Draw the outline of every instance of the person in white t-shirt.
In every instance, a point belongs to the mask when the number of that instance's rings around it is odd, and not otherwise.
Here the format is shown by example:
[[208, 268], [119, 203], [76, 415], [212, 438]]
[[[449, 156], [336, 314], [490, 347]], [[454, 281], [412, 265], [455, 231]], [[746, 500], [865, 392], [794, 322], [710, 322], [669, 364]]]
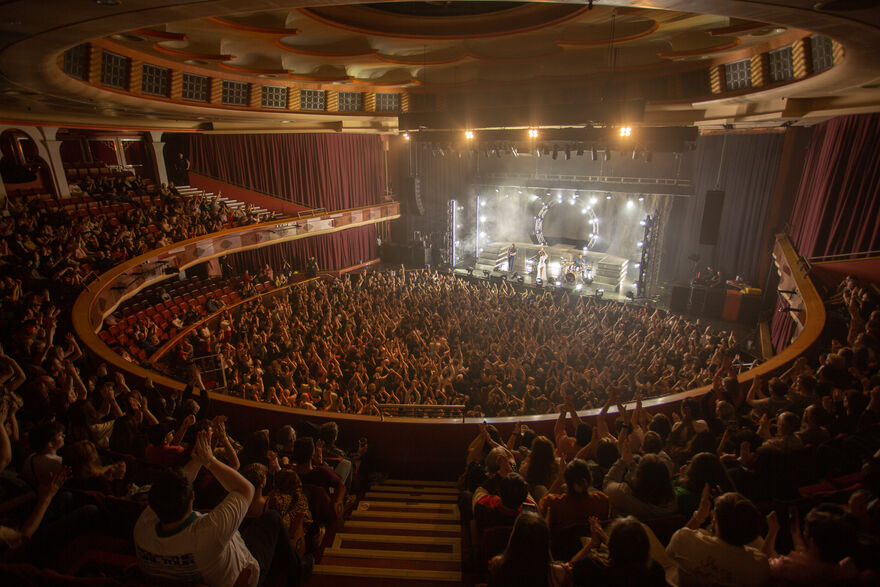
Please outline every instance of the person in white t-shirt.
[[[685, 587], [694, 585], [718, 587], [758, 586], [768, 584], [770, 577], [770, 568], [768, 556], [764, 551], [760, 533], [763, 522], [761, 515], [753, 503], [740, 494], [731, 492], [723, 494], [716, 499], [711, 515], [713, 521], [714, 533], [700, 528], [709, 517], [711, 502], [707, 483], [704, 489], [700, 507], [693, 515], [687, 526], [677, 531], [672, 537], [667, 548], [667, 553], [679, 566], [680, 586]], [[776, 537], [769, 537], [774, 543]]]
[[[248, 510], [254, 491], [253, 485], [236, 471], [214, 458], [211, 449], [211, 432], [207, 430], [199, 433], [190, 461], [184, 468], [173, 468], [162, 472], [152, 485], [149, 495], [149, 506], [142, 514], [135, 525], [134, 538], [139, 566], [149, 576], [167, 580], [204, 582], [211, 586], [247, 585], [253, 587], [263, 583], [273, 562], [286, 566], [288, 585], [299, 585], [301, 581], [299, 559], [291, 547], [288, 533], [277, 512], [271, 511], [251, 522], [242, 534], [238, 529]], [[207, 515], [193, 511], [193, 481], [202, 467], [209, 471], [228, 493], [225, 499]]]

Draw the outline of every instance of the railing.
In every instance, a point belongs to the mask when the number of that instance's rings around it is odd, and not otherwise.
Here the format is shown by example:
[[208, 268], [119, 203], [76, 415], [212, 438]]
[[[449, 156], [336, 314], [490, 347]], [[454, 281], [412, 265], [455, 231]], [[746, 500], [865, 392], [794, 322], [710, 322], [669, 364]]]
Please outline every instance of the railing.
[[880, 257], [880, 250], [874, 250], [870, 251], [865, 251], [845, 253], [833, 255], [829, 255], [809, 258], [809, 263], [817, 263], [836, 262], [854, 260], [864, 260], [864, 259]]
[[[347, 439], [368, 436], [371, 446], [386, 446], [376, 464], [390, 474], [432, 475], [460, 473], [468, 444], [478, 431], [478, 425], [484, 418], [418, 417], [407, 416], [389, 417], [297, 409], [220, 394], [211, 393], [214, 409], [228, 416], [231, 424], [242, 433], [262, 428], [278, 427], [290, 423], [292, 418], [307, 418], [317, 424], [332, 420], [339, 423]], [[792, 280], [803, 301], [804, 326], [796, 340], [780, 353], [761, 365], [739, 375], [738, 380], [742, 386], [750, 385], [753, 378], [782, 370], [817, 342], [825, 324], [825, 311], [823, 303], [786, 235], [777, 235], [772, 256], [781, 274]], [[96, 291], [83, 293], [75, 306], [74, 325], [86, 344], [107, 362], [140, 378], [151, 376], [156, 385], [183, 390], [184, 383], [124, 361], [107, 348], [93, 333], [86, 318], [88, 305], [92, 303]], [[526, 423], [540, 434], [552, 435], [558, 413], [509, 417], [486, 418], [488, 422], [505, 429], [518, 422]], [[709, 385], [676, 394], [644, 400], [643, 405], [656, 411], [671, 411], [685, 398], [697, 397], [709, 392]], [[578, 412], [582, 418], [598, 416], [599, 409]], [[102, 287], [106, 287], [112, 276], [101, 276]], [[616, 417], [616, 408], [611, 408], [609, 417]], [[427, 406], [426, 409], [447, 409], [440, 406]]]
[[157, 385], [177, 389], [184, 389], [183, 383], [128, 362], [109, 348], [97, 335], [106, 317], [122, 303], [146, 287], [163, 281], [190, 267], [227, 254], [268, 246], [321, 234], [327, 234], [351, 228], [394, 219], [401, 215], [398, 201], [298, 218], [277, 219], [257, 224], [229, 229], [159, 248], [129, 260], [111, 269], [89, 284], [74, 303], [72, 315], [73, 325], [77, 335], [88, 348], [113, 367], [140, 379], [151, 377]]

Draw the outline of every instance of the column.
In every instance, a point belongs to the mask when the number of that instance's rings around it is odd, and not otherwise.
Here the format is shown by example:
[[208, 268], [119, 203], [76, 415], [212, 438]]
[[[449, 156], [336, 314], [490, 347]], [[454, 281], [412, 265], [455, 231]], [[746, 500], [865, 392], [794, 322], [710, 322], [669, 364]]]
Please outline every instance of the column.
[[164, 156], [164, 149], [165, 143], [160, 139], [164, 131], [149, 131], [153, 156], [154, 167], [156, 171], [158, 181], [160, 185], [168, 183], [168, 179]]
[[[49, 165], [54, 184], [57, 198], [70, 197], [70, 190], [60, 151], [61, 141], [56, 140], [58, 129], [57, 127], [43, 127], [35, 129], [36, 132], [31, 135], [35, 140], [38, 146], [44, 147], [38, 150], [41, 156], [46, 160]], [[37, 137], [41, 137], [40, 141]]]

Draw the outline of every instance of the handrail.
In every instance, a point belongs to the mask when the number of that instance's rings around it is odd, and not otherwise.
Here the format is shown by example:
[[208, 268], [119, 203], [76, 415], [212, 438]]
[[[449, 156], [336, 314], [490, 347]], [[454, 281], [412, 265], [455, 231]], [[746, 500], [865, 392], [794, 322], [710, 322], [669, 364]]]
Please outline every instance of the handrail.
[[97, 335], [104, 318], [115, 310], [118, 305], [148, 286], [169, 278], [164, 269], [168, 264], [181, 270], [227, 254], [264, 247], [321, 234], [328, 234], [356, 227], [399, 218], [400, 206], [398, 201], [337, 211], [327, 214], [317, 214], [304, 218], [278, 218], [262, 223], [227, 229], [158, 248], [119, 264], [101, 275], [81, 292], [74, 304], [72, 312], [73, 327], [80, 340], [93, 352], [113, 367], [141, 379], [151, 377], [156, 385], [183, 390], [183, 383], [127, 361], [113, 351]]
[[844, 253], [840, 254], [811, 257], [808, 259], [810, 263], [816, 264], [836, 262], [851, 260], [866, 260], [876, 258], [880, 258], [880, 250], [873, 250], [869, 251], [863, 251]]

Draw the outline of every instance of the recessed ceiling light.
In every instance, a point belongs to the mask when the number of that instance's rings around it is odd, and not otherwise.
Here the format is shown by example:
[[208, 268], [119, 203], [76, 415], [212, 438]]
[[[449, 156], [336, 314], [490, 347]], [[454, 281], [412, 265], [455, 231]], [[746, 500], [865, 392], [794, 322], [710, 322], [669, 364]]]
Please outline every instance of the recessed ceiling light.
[[258, 74], [257, 77], [262, 78], [276, 78], [279, 76], [276, 74]]
[[185, 64], [194, 65], [208, 65], [209, 63], [208, 61], [197, 59], [188, 59], [184, 61]]

